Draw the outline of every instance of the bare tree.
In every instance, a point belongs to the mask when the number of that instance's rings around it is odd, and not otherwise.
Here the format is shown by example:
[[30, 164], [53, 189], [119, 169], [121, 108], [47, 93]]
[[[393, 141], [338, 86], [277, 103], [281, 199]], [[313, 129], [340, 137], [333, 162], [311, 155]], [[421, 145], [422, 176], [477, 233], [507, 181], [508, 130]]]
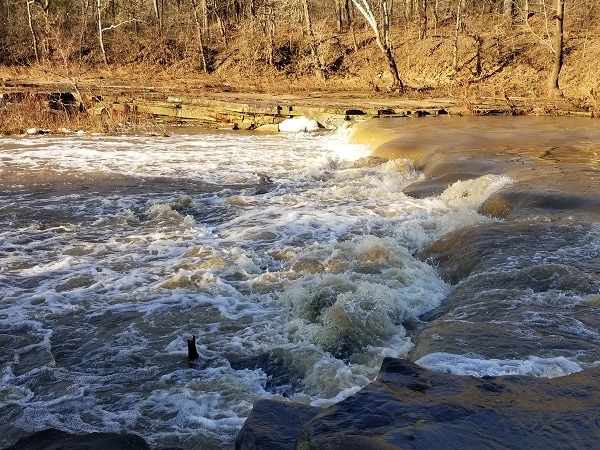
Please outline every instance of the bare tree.
[[549, 93], [551, 97], [562, 97], [563, 94], [559, 86], [559, 76], [563, 63], [563, 57], [564, 31], [563, 27], [564, 23], [564, 0], [556, 0], [556, 14], [554, 15], [555, 25], [555, 33], [553, 38], [552, 47], [554, 54], [554, 61], [549, 80]]
[[103, 12], [106, 7], [102, 5], [102, 0], [97, 0], [97, 17], [98, 33], [99, 43], [104, 64], [108, 69], [109, 64], [105, 47], [104, 38], [104, 32], [115, 29], [120, 27], [126, 24], [139, 21], [137, 18], [133, 18], [108, 26], [104, 27], [102, 17]]
[[268, 64], [272, 66], [274, 65], [275, 49], [275, 39], [276, 21], [275, 4], [262, 4], [256, 13], [262, 30], [268, 41], [268, 46], [266, 58]]
[[159, 32], [162, 33], [163, 23], [163, 18], [162, 5], [160, 1], [161, 0], [152, 0], [152, 3], [155, 16], [158, 23]]
[[350, 0], [335, 0], [335, 11], [337, 28], [338, 32], [342, 32], [344, 28], [344, 23], [349, 25], [351, 21], [350, 6]]
[[[564, 55], [564, 16], [565, 0], [555, 0], [555, 8], [553, 9], [547, 6], [546, 2], [542, 0], [539, 3], [540, 11], [534, 11], [530, 10], [529, 0], [525, 0], [525, 17], [524, 22], [528, 30], [538, 39], [540, 43], [547, 46], [553, 55], [553, 61], [548, 80], [548, 97], [562, 97], [563, 93], [559, 86], [559, 76], [562, 68]], [[537, 24], [531, 24], [529, 18], [533, 20], [539, 15], [543, 17]], [[551, 25], [554, 21], [554, 31], [553, 33]]]
[[[204, 51], [203, 36], [202, 28], [203, 28], [201, 17], [198, 10], [198, 0], [192, 0], [192, 6], [194, 17], [196, 29], [197, 38], [198, 42], [198, 50], [200, 62], [200, 69], [207, 74], [208, 70], [206, 58]], [[206, 6], [205, 2], [201, 5], [205, 8]]]
[[393, 82], [390, 90], [404, 91], [404, 85], [399, 75], [396, 62], [393, 55], [390, 33], [390, 29], [389, 12], [387, 0], [379, 0], [379, 4], [381, 15], [381, 27], [375, 16], [368, 0], [352, 0], [352, 2], [363, 16], [374, 33], [377, 44], [385, 58], [392, 76]]
[[503, 0], [503, 14], [507, 22], [511, 23], [513, 19], [515, 7], [515, 0]]
[[97, 17], [98, 33], [99, 43], [104, 64], [107, 68], [109, 66], [104, 43], [104, 33], [105, 29], [103, 28], [102, 21], [102, 11], [103, 9], [101, 0], [97, 0]]
[[308, 0], [301, 0], [305, 23], [306, 29], [308, 36], [311, 53], [315, 67], [318, 78], [325, 82], [326, 76], [323, 68], [323, 64], [319, 56], [318, 47], [315, 36], [313, 31], [309, 7]]
[[28, 21], [28, 25], [31, 33], [32, 39], [32, 43], [34, 51], [36, 62], [38, 64], [40, 64], [40, 60], [39, 56], [37, 38], [33, 24], [32, 12], [31, 8], [35, 0], [25, 0], [27, 12]]
[[455, 70], [458, 70], [458, 54], [459, 34], [461, 27], [461, 20], [462, 20], [461, 16], [463, 8], [463, 1], [459, 0], [457, 3], [456, 17], [455, 30], [454, 42], [453, 47], [453, 65]]
[[[36, 4], [45, 16], [46, 22], [46, 26], [48, 23], [47, 13], [50, 7], [50, 0], [24, 0], [26, 6], [28, 25], [29, 30], [31, 34], [36, 63], [39, 64], [41, 59], [40, 53], [47, 55], [49, 54], [48, 48], [47, 33], [48, 29], [47, 25], [44, 31], [40, 33], [44, 39], [40, 42], [38, 39], [38, 34], [34, 25], [34, 19], [33, 8]], [[41, 48], [43, 51], [39, 52]]]
[[419, 39], [424, 39], [426, 35], [427, 29], [428, 18], [427, 17], [427, 6], [428, 0], [419, 0]]

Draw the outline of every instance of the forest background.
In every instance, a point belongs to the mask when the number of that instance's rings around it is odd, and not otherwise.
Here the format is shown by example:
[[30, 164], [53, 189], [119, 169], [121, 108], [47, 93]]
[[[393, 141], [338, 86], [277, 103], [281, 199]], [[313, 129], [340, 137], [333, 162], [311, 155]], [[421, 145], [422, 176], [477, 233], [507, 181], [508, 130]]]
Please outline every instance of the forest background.
[[75, 85], [83, 80], [120, 80], [133, 86], [158, 83], [178, 91], [187, 89], [275, 94], [287, 92], [368, 92], [405, 97], [498, 98], [525, 98], [538, 101], [562, 95], [589, 111], [600, 110], [600, 1], [596, 0], [0, 0], [0, 80], [71, 80]]

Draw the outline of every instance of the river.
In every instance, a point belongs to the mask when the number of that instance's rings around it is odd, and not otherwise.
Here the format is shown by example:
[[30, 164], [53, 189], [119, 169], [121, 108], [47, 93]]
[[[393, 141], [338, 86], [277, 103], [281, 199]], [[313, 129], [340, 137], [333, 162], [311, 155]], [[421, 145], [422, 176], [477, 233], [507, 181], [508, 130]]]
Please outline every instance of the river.
[[[51, 427], [72, 432], [112, 431], [137, 433], [156, 446], [179, 446], [190, 450], [233, 447], [233, 438], [259, 398], [282, 398], [313, 405], [329, 405], [356, 392], [376, 376], [384, 356], [408, 357], [430, 369], [477, 376], [517, 373], [546, 377], [562, 376], [600, 363], [600, 123], [591, 119], [516, 117], [428, 117], [374, 120], [351, 130], [269, 134], [235, 131], [171, 130], [170, 136], [118, 135], [19, 136], [0, 139], [0, 447], [11, 445], [22, 436]], [[195, 335], [201, 359], [188, 363], [186, 341]]]

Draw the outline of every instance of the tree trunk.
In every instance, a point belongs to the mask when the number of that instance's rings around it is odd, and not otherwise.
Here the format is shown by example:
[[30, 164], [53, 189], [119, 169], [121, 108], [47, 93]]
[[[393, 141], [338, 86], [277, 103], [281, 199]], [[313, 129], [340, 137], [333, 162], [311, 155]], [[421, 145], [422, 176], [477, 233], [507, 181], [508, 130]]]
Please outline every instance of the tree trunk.
[[458, 53], [459, 33], [461, 25], [461, 17], [462, 1], [459, 0], [457, 6], [455, 33], [453, 49], [453, 65], [456, 72], [458, 69]]
[[31, 6], [34, 2], [34, 0], [25, 0], [27, 9], [28, 21], [29, 28], [32, 36], [32, 40], [33, 46], [36, 62], [36, 64], [40, 64], [37, 39], [33, 25], [33, 21], [31, 9]]
[[97, 13], [98, 31], [99, 43], [104, 64], [108, 69], [109, 65], [107, 55], [105, 50], [104, 39], [103, 35], [104, 31], [102, 24], [102, 7], [101, 0], [97, 0]]
[[79, 34], [79, 48], [80, 50], [84, 48], [86, 37], [86, 31], [88, 28], [88, 14], [90, 5], [88, 0], [83, 0], [83, 7], [81, 19], [81, 28]]
[[387, 0], [380, 0], [381, 11], [383, 24], [382, 28], [383, 34], [383, 46], [379, 45], [380, 49], [384, 52], [393, 80], [393, 84], [391, 87], [392, 90], [404, 91], [404, 86], [399, 76], [396, 62], [393, 56], [390, 32], [389, 10], [388, 9]]
[[425, 38], [427, 30], [427, 0], [420, 0], [419, 7], [419, 39], [423, 40]]
[[513, 18], [514, 14], [514, 0], [503, 0], [503, 14], [505, 18], [505, 19], [508, 23], [512, 23]]
[[434, 19], [434, 34], [437, 35], [437, 29], [439, 21], [439, 12], [438, 14], [439, 6], [439, 0], [435, 0], [433, 11]]
[[564, 0], [556, 0], [556, 15], [554, 16], [556, 27], [552, 45], [554, 53], [554, 61], [549, 80], [549, 95], [552, 97], [562, 97], [563, 94], [559, 86], [559, 76], [563, 63], [563, 54], [564, 32], [563, 28], [564, 22]]
[[158, 23], [158, 25], [159, 33], [162, 34], [163, 23], [162, 22], [163, 18], [162, 17], [162, 12], [159, 4], [159, 0], [153, 0], [153, 8], [156, 19]]
[[317, 42], [313, 32], [309, 9], [308, 0], [301, 0], [304, 15], [306, 30], [309, 38], [311, 54], [313, 58], [314, 63], [317, 76], [320, 80], [325, 81], [326, 77], [323, 69], [323, 65], [321, 59], [319, 58]]
[[407, 22], [411, 20], [412, 20], [413, 14], [413, 0], [405, 0], [404, 5], [404, 12], [405, 18]]
[[340, 0], [335, 0], [335, 11], [337, 30], [340, 34], [343, 30], [343, 18], [342, 1]]
[[381, 30], [375, 17], [367, 0], [352, 0], [352, 2], [363, 16], [368, 24], [373, 30], [377, 44], [385, 58], [392, 76], [393, 82], [390, 90], [404, 91], [404, 85], [400, 78], [395, 60], [393, 56], [390, 33], [389, 13], [387, 0], [380, 0], [380, 5], [382, 21]]
[[350, 0], [335, 0], [335, 10], [337, 30], [341, 33], [344, 29], [344, 24], [349, 27], [351, 22], [351, 12]]
[[216, 18], [217, 23], [225, 48], [228, 48], [228, 41], [225, 27], [224, 22], [221, 17], [217, 10], [215, 6], [215, 10], [214, 14]]
[[197, 38], [198, 42], [198, 50], [200, 62], [200, 68], [204, 73], [208, 73], [207, 61], [205, 56], [202, 32], [202, 27], [200, 17], [198, 13], [197, 2], [196, 0], [192, 0], [192, 6], [194, 17], [196, 29]]
[[352, 20], [352, 10], [350, 2], [350, 0], [343, 0], [344, 11], [343, 15], [345, 16], [346, 22], [349, 26], [351, 24]]

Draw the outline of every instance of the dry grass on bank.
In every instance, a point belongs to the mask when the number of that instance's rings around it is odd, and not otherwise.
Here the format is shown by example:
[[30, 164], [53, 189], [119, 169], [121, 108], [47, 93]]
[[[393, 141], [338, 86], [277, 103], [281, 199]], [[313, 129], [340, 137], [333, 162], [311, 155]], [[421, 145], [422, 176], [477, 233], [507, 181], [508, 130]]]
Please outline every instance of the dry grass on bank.
[[127, 131], [164, 132], [159, 124], [151, 117], [137, 114], [127, 114], [101, 108], [74, 108], [69, 105], [64, 105], [59, 102], [49, 102], [47, 96], [31, 92], [17, 95], [19, 98], [8, 101], [6, 99], [0, 100], [0, 134], [23, 134], [68, 133], [77, 131], [94, 132], [108, 134]]
[[[454, 66], [454, 24], [442, 24], [421, 41], [415, 28], [394, 29], [395, 55], [401, 77], [409, 89], [401, 94], [387, 92], [390, 81], [385, 64], [369, 30], [359, 25], [352, 32], [336, 33], [328, 23], [315, 23], [315, 34], [319, 41], [319, 50], [327, 75], [326, 82], [316, 77], [307, 42], [297, 28], [281, 29], [274, 44], [273, 65], [269, 64], [264, 44], [243, 27], [233, 34], [226, 45], [222, 42], [212, 42], [210, 49], [211, 72], [207, 74], [199, 72], [197, 57], [184, 48], [179, 52], [170, 49], [167, 56], [160, 42], [133, 42], [126, 46], [116, 44], [122, 37], [114, 32], [112, 49], [119, 48], [119, 54], [110, 54], [111, 66], [107, 69], [95, 59], [68, 64], [50, 62], [37, 66], [0, 67], [0, 80], [20, 80], [49, 84], [94, 85], [97, 90], [117, 87], [139, 93], [142, 88], [167, 95], [204, 95], [211, 92], [237, 92], [241, 98], [247, 93], [271, 95], [327, 93], [329, 97], [343, 97], [358, 93], [380, 98], [452, 98], [466, 105], [484, 98], [521, 98], [543, 110], [547, 100], [547, 81], [552, 59], [550, 48], [521, 23], [509, 28], [497, 22], [481, 23], [481, 17], [466, 18], [458, 40], [457, 66]], [[575, 106], [600, 117], [600, 25], [571, 23], [566, 26], [565, 57], [560, 82], [564, 95]], [[13, 104], [0, 107], [0, 128], [6, 132], [18, 132], [30, 127], [54, 129], [67, 128], [110, 132], [137, 118], [93, 114], [88, 111], [74, 113], [46, 108], [31, 98], [19, 105]]]

